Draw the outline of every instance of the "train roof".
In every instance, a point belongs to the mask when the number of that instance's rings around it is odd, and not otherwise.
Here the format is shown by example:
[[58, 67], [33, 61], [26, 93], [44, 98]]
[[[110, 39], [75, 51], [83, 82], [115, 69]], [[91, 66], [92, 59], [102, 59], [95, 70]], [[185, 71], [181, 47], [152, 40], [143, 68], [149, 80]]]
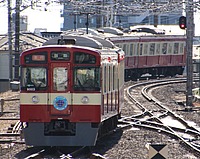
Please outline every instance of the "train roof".
[[90, 34], [86, 34], [82, 32], [70, 31], [69, 32], [65, 32], [58, 37], [53, 38], [44, 43], [43, 46], [48, 45], [58, 45], [56, 44], [64, 45], [69, 44], [79, 46], [89, 47], [97, 49], [108, 48], [114, 48], [115, 46], [112, 42], [107, 39], [103, 38], [102, 37]]
[[165, 35], [186, 35], [186, 31], [184, 29], [180, 29], [179, 25], [157, 25], [156, 27], [153, 25], [138, 25], [134, 26], [131, 26], [130, 29], [133, 30], [140, 28], [148, 28], [154, 30], [159, 33], [163, 32]]
[[[142, 26], [138, 27], [136, 27], [129, 30], [128, 31], [126, 30], [123, 31], [117, 28], [111, 27], [104, 27], [96, 29], [87, 28], [89, 29], [83, 28], [79, 28], [75, 30], [77, 31], [71, 30], [67, 30], [69, 31], [64, 32], [64, 36], [65, 35], [77, 34], [79, 37], [82, 33], [82, 35], [86, 35], [90, 37], [93, 36], [92, 38], [95, 39], [95, 37], [97, 37], [102, 39], [104, 40], [99, 43], [101, 43], [103, 47], [107, 47], [109, 48], [111, 46], [105, 46], [107, 45], [107, 41], [105, 43], [105, 40], [108, 40], [108, 39], [113, 42], [117, 40], [134, 40], [141, 39], [152, 40], [152, 38], [155, 39], [163, 39], [161, 38], [168, 39], [174, 39], [185, 40], [186, 38], [186, 36], [185, 35], [165, 34], [165, 30], [163, 29], [154, 28]], [[88, 46], [92, 47], [91, 45]], [[85, 33], [88, 32], [88, 34]]]
[[[112, 28], [112, 27], [108, 29], [109, 28], [103, 28], [98, 32], [102, 34], [102, 36], [107, 37], [117, 38], [122, 37], [127, 37], [138, 38], [145, 37], [143, 38], [152, 37], [185, 37], [185, 35], [175, 34], [166, 34], [165, 30], [159, 29], [150, 28], [146, 27], [142, 26], [144, 27], [131, 28], [133, 29], [128, 30], [124, 30], [124, 32], [121, 31], [121, 30], [114, 28]], [[110, 30], [118, 30], [118, 33], [117, 31], [115, 32]]]

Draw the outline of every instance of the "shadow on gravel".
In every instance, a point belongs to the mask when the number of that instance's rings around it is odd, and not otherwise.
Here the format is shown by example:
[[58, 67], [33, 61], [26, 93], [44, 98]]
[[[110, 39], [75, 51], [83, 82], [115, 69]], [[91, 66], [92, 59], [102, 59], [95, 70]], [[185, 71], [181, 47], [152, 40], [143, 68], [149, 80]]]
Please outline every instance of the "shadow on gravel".
[[[104, 155], [106, 152], [107, 151], [116, 145], [119, 141], [124, 131], [120, 130], [119, 131], [115, 133], [104, 137], [99, 141], [97, 141], [96, 146], [88, 148], [90, 149], [90, 153], [97, 153], [101, 155]], [[49, 152], [48, 149], [51, 149], [51, 155], [52, 153], [53, 147], [30, 147], [26, 149], [19, 152], [13, 156], [17, 159], [34, 158], [36, 155], [37, 154], [45, 150]], [[56, 147], [56, 149], [65, 154], [66, 154], [70, 151], [72, 151], [73, 147]]]
[[97, 153], [103, 155], [107, 152], [105, 151], [107, 151], [113, 147], [117, 144], [118, 144], [119, 140], [120, 140], [123, 133], [122, 129], [121, 131], [120, 129], [119, 131], [113, 134], [107, 136], [103, 138], [101, 139], [103, 140], [98, 141], [96, 144], [96, 146], [92, 147], [91, 148], [92, 153]]
[[23, 159], [29, 157], [31, 155], [35, 156], [33, 155], [39, 152], [45, 150], [43, 149], [47, 149], [47, 147], [31, 147], [29, 148], [28, 148], [19, 152], [20, 153], [15, 154], [14, 158], [15, 157], [17, 159]]

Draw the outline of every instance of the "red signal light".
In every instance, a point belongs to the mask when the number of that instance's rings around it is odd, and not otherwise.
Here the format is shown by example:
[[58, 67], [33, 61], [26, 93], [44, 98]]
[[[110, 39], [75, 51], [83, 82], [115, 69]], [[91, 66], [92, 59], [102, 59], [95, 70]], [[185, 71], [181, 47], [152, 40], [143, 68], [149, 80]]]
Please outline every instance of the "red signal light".
[[185, 29], [185, 25], [183, 24], [181, 24], [180, 28], [183, 29]]
[[185, 16], [181, 16], [179, 19], [179, 27], [182, 29], [188, 28], [186, 26], [186, 17]]

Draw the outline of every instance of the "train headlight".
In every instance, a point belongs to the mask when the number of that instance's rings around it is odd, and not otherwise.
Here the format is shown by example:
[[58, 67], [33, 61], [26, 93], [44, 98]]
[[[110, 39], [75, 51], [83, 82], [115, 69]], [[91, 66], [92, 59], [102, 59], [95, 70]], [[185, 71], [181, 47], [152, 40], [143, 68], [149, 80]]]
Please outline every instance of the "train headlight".
[[33, 96], [32, 99], [33, 104], [34, 103], [38, 103], [39, 101], [39, 97], [37, 96]]
[[89, 102], [89, 98], [87, 96], [83, 96], [81, 100], [82, 103], [88, 103]]

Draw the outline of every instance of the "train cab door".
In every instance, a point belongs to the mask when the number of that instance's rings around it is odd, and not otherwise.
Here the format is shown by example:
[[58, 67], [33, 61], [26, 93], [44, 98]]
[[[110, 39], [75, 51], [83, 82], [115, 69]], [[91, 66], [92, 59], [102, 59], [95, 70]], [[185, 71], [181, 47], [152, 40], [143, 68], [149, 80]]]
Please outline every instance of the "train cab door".
[[65, 62], [66, 63], [52, 63], [51, 65], [49, 77], [50, 77], [50, 86], [49, 101], [50, 111], [49, 111], [51, 115], [60, 115], [58, 116], [62, 118], [62, 116], [69, 116], [71, 113], [71, 107], [70, 107], [72, 99], [70, 91], [70, 79], [69, 81], [70, 75], [69, 77], [70, 71], [70, 64]]

